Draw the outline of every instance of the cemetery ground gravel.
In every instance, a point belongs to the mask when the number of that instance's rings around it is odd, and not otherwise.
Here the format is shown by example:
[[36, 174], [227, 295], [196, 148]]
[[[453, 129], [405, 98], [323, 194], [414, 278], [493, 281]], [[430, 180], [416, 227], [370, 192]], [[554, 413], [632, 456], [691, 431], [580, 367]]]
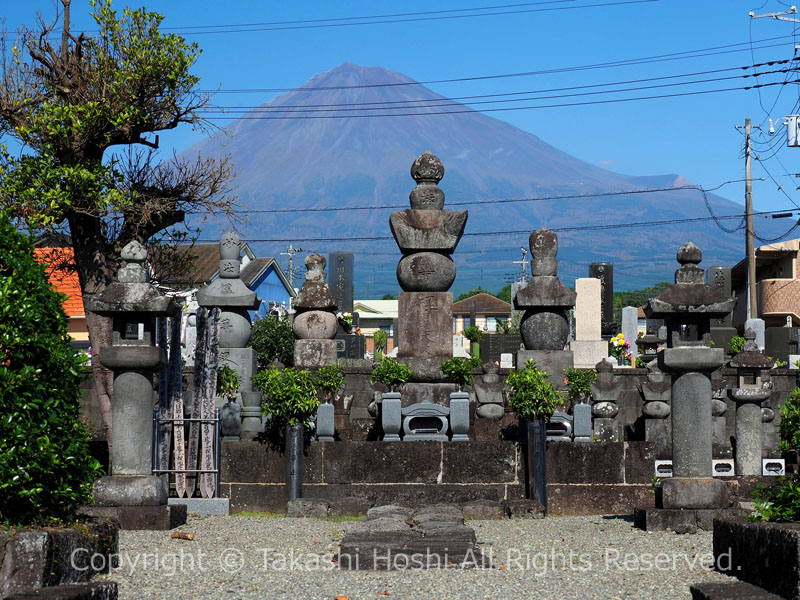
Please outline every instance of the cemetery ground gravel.
[[[433, 598], [476, 599], [558, 598], [587, 600], [657, 598], [661, 600], [690, 598], [689, 586], [696, 582], [732, 580], [727, 576], [709, 569], [712, 537], [708, 532], [683, 535], [635, 530], [629, 517], [551, 517], [541, 520], [467, 521], [475, 530], [481, 550], [493, 556], [493, 569], [470, 570], [459, 569], [393, 572], [332, 570], [327, 560], [336, 553], [343, 534], [353, 523], [328, 520], [241, 516], [203, 516], [190, 514], [187, 524], [177, 530], [195, 535], [192, 541], [171, 538], [171, 531], [121, 531], [119, 551], [123, 562], [117, 570], [96, 579], [118, 581], [120, 599], [145, 598], [171, 599], [186, 598], [280, 598], [332, 600], [340, 595], [351, 600], [385, 598], [408, 600]], [[626, 555], [642, 557], [661, 553], [669, 559], [657, 569], [625, 560]], [[321, 556], [322, 568], [315, 569], [315, 556]], [[570, 568], [570, 550], [574, 560]]]

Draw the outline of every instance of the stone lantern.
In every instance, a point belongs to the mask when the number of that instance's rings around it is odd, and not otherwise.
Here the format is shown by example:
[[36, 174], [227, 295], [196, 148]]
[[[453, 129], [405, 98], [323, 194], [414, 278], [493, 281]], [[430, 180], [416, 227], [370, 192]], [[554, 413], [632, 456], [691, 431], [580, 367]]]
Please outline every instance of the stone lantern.
[[774, 384], [770, 381], [769, 369], [775, 364], [763, 355], [755, 342], [755, 333], [749, 329], [745, 333], [746, 342], [742, 350], [731, 359], [730, 366], [737, 370], [738, 387], [730, 390], [730, 396], [736, 403], [735, 437], [736, 441], [735, 466], [736, 475], [756, 476], [762, 473], [762, 442], [761, 438], [762, 420], [761, 403], [771, 396]]
[[[97, 506], [118, 507], [121, 526], [127, 529], [168, 529], [185, 521], [185, 507], [167, 507], [168, 490], [166, 481], [152, 474], [153, 429], [153, 375], [166, 366], [166, 349], [154, 346], [156, 317], [174, 317], [180, 314], [180, 307], [171, 299], [162, 295], [149, 283], [144, 264], [148, 251], [136, 240], [123, 247], [121, 258], [128, 264], [118, 270], [117, 281], [109, 285], [100, 295], [86, 299], [87, 310], [112, 318], [112, 345], [99, 348], [101, 363], [114, 373], [114, 395], [112, 405], [112, 440], [111, 475], [100, 478], [94, 485], [94, 501]], [[183, 508], [183, 521], [176, 522], [176, 514]]]
[[710, 347], [710, 327], [712, 318], [721, 318], [732, 310], [736, 300], [722, 296], [714, 287], [705, 284], [705, 272], [697, 266], [703, 260], [700, 248], [688, 241], [677, 253], [677, 259], [681, 266], [675, 273], [675, 282], [660, 297], [649, 299], [644, 311], [648, 318], [664, 319], [667, 332], [667, 347], [658, 353], [658, 368], [673, 375], [671, 394], [673, 477], [662, 482], [663, 494], [663, 508], [681, 509], [720, 508], [727, 505], [727, 488], [725, 483], [712, 478], [712, 387], [710, 375], [724, 363], [724, 349]]

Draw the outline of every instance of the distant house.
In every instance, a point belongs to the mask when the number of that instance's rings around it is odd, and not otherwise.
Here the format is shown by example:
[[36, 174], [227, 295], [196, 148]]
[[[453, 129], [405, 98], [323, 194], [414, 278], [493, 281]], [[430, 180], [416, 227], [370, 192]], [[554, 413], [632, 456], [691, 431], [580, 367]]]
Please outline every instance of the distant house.
[[68, 333], [74, 340], [73, 345], [84, 348], [89, 346], [89, 337], [81, 289], [77, 273], [74, 267], [74, 253], [72, 247], [43, 247], [34, 249], [34, 258], [41, 264], [45, 265], [48, 278], [52, 286], [66, 297], [63, 303], [64, 310], [69, 320], [68, 325]]
[[354, 300], [353, 312], [358, 313], [361, 332], [366, 338], [366, 349], [369, 354], [375, 351], [372, 337], [376, 331], [381, 329], [387, 332], [388, 340], [387, 352], [394, 348], [395, 333], [394, 326], [398, 318], [398, 300]]
[[[247, 244], [243, 243], [241, 247], [241, 279], [247, 287], [256, 292], [261, 303], [257, 311], [250, 311], [262, 317], [270, 313], [284, 313], [289, 308], [290, 300], [295, 294], [283, 272], [275, 259], [270, 257], [257, 257]], [[168, 275], [158, 280], [158, 264], [155, 268], [158, 284], [175, 292], [196, 290], [208, 284], [219, 277], [219, 244], [196, 244], [192, 246], [186, 246], [184, 252], [188, 253], [193, 264], [187, 274], [180, 276]]]
[[487, 332], [496, 332], [498, 319], [504, 320], [509, 317], [512, 308], [510, 304], [488, 293], [480, 293], [454, 303], [452, 308], [453, 320], [453, 334], [460, 334], [467, 327], [474, 325]]
[[[792, 327], [800, 327], [800, 238], [758, 247], [756, 251], [756, 293], [758, 318], [763, 318], [767, 327], [784, 327], [790, 319]], [[741, 329], [748, 316], [747, 271], [747, 260], [742, 260], [731, 269], [732, 288], [737, 300], [733, 315], [733, 325]]]

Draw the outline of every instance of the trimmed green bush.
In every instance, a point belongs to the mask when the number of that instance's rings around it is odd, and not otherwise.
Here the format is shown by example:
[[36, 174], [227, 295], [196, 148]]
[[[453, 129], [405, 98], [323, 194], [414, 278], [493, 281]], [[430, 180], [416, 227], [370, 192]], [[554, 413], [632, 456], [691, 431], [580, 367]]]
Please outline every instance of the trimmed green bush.
[[331, 400], [336, 392], [341, 389], [344, 384], [344, 375], [340, 365], [329, 365], [318, 369], [314, 377], [314, 384], [316, 389], [323, 392], [324, 396], [327, 400]]
[[471, 342], [475, 343], [479, 343], [482, 339], [483, 332], [479, 327], [475, 326], [471, 326], [466, 328], [462, 331], [462, 335]]
[[309, 419], [313, 416], [320, 404], [312, 375], [309, 370], [297, 370], [293, 368], [287, 368], [280, 370], [273, 366], [258, 373], [252, 377], [252, 381], [258, 391], [262, 393], [265, 399], [262, 405], [262, 414], [272, 416], [273, 426], [281, 427], [286, 424], [291, 425], [305, 425]]
[[255, 350], [257, 355], [257, 364], [259, 369], [266, 369], [273, 361], [277, 360], [287, 367], [294, 365], [294, 349], [295, 339], [290, 320], [286, 317], [267, 316], [267, 317], [256, 320], [252, 327], [249, 346]]
[[751, 494], [755, 500], [755, 513], [747, 518], [751, 521], [794, 522], [800, 521], [800, 473], [790, 477], [780, 477], [773, 486], [767, 487], [758, 484]]
[[474, 356], [469, 358], [455, 357], [445, 360], [440, 364], [439, 369], [447, 378], [451, 382], [457, 385], [460, 389], [466, 386], [473, 385], [474, 381], [473, 369], [481, 367], [479, 356]]
[[778, 430], [781, 440], [779, 448], [782, 452], [786, 452], [791, 449], [800, 450], [800, 387], [796, 387], [791, 393], [785, 402], [780, 408], [782, 419], [778, 426]]
[[81, 366], [83, 358], [69, 343], [67, 319], [62, 306], [64, 296], [51, 288], [43, 267], [34, 261], [31, 241], [13, 228], [5, 215], [0, 212], [0, 522], [15, 524], [37, 524], [55, 520], [69, 519], [76, 507], [89, 501], [93, 482], [101, 475], [100, 464], [89, 454], [89, 436], [80, 419], [80, 399], [79, 384], [83, 377]]
[[509, 396], [509, 405], [519, 418], [526, 420], [548, 420], [558, 406], [563, 403], [563, 399], [548, 379], [551, 375], [537, 368], [533, 360], [529, 359], [524, 368], [512, 370], [506, 378], [506, 383], [511, 389]]
[[370, 379], [372, 383], [379, 382], [394, 392], [400, 386], [408, 382], [413, 375], [413, 371], [409, 366], [399, 362], [393, 358], [384, 356], [378, 366], [373, 369]]

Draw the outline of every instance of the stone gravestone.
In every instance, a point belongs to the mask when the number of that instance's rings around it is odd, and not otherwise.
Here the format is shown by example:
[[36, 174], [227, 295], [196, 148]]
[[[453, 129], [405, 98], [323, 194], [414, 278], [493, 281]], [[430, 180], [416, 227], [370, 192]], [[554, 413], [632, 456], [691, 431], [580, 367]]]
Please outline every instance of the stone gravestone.
[[661, 296], [649, 300], [645, 309], [647, 317], [664, 318], [667, 329], [667, 348], [658, 353], [658, 365], [661, 370], [672, 374], [671, 404], [672, 430], [673, 476], [662, 483], [662, 508], [669, 509], [723, 508], [729, 502], [726, 483], [712, 478], [712, 391], [711, 374], [724, 363], [724, 349], [710, 347], [710, 331], [711, 319], [723, 317], [732, 310], [735, 300], [724, 296], [715, 288], [705, 284], [705, 272], [697, 266], [702, 261], [702, 253], [696, 245], [688, 242], [678, 250], [677, 259], [681, 266], [675, 273], [675, 282]]
[[411, 175], [417, 184], [410, 194], [411, 209], [393, 212], [390, 216], [391, 231], [403, 256], [397, 265], [397, 278], [402, 290], [398, 298], [397, 356], [401, 361], [410, 365], [417, 379], [404, 386], [402, 402], [406, 427], [414, 420], [421, 422], [429, 415], [432, 420], [438, 419], [432, 399], [449, 396], [449, 413], [453, 439], [465, 440], [469, 422], [469, 401], [466, 395], [446, 394], [453, 386], [446, 383], [438, 369], [441, 362], [453, 356], [452, 315], [453, 295], [448, 291], [456, 276], [456, 266], [451, 257], [465, 229], [468, 212], [443, 210], [445, 194], [437, 185], [444, 175], [444, 166], [438, 158], [428, 151], [415, 160], [411, 167]]
[[[728, 348], [730, 340], [737, 335], [736, 328], [732, 327], [732, 315], [729, 314], [719, 319], [713, 319], [711, 323], [711, 338], [714, 343], [715, 347], [721, 348], [729, 355]], [[717, 266], [711, 266], [707, 271], [707, 278], [708, 284], [718, 291], [724, 297], [729, 298], [732, 296], [731, 271], [730, 267]]]
[[532, 358], [539, 368], [550, 373], [554, 386], [560, 389], [565, 389], [564, 371], [573, 365], [573, 356], [571, 351], [564, 350], [569, 333], [569, 327], [566, 310], [575, 305], [576, 292], [566, 288], [557, 276], [558, 263], [556, 256], [558, 249], [557, 234], [544, 227], [530, 234], [529, 242], [533, 258], [532, 263], [533, 277], [524, 288], [520, 289], [514, 299], [514, 307], [525, 310], [521, 326], [521, 334], [525, 349], [518, 352], [516, 365], [521, 368]]
[[613, 280], [613, 264], [604, 262], [591, 263], [589, 269], [589, 277], [596, 278], [601, 281], [601, 302], [602, 324], [602, 336], [609, 337], [616, 334], [616, 325], [614, 319], [614, 304], [613, 295], [614, 291]]
[[329, 278], [329, 285], [331, 289], [339, 311], [346, 312], [353, 312], [353, 295], [354, 267], [353, 254], [348, 252], [331, 252], [328, 258]]
[[[227, 365], [238, 373], [240, 380], [240, 388], [242, 423], [242, 431], [257, 433], [262, 430], [261, 411], [261, 394], [253, 389], [251, 379], [256, 371], [256, 352], [248, 346], [251, 330], [250, 310], [256, 310], [260, 304], [255, 292], [246, 287], [240, 277], [240, 238], [231, 231], [221, 237], [219, 245], [220, 256], [219, 267], [219, 277], [198, 292], [197, 297], [198, 306], [209, 309], [220, 308], [219, 325], [219, 367]], [[217, 398], [217, 408], [222, 408], [224, 413], [231, 412], [232, 407], [223, 405], [225, 399]], [[226, 431], [226, 439], [235, 439], [239, 437], [239, 431]]]
[[455, 279], [456, 267], [450, 256], [454, 252], [466, 225], [468, 212], [443, 210], [445, 194], [437, 185], [444, 175], [443, 163], [429, 151], [415, 160], [411, 168], [411, 174], [417, 185], [410, 195], [411, 209], [393, 212], [390, 217], [391, 231], [403, 255], [397, 266], [397, 277], [402, 290], [398, 299], [399, 330], [397, 334], [398, 357], [444, 359], [452, 356], [452, 293], [447, 292]]
[[292, 305], [297, 312], [293, 322], [293, 330], [296, 337], [294, 359], [295, 367], [302, 369], [315, 368], [337, 364], [336, 341], [333, 339], [337, 331], [338, 323], [335, 313], [337, 306], [331, 290], [325, 280], [326, 259], [321, 254], [309, 254], [305, 260], [307, 271], [305, 276], [306, 280]]
[[624, 336], [630, 343], [629, 351], [633, 361], [631, 366], [635, 366], [635, 360], [638, 355], [637, 339], [638, 337], [638, 308], [630, 306], [622, 308], [622, 332]]
[[580, 278], [575, 281], [576, 296], [575, 313], [575, 339], [570, 341], [570, 348], [573, 352], [574, 364], [575, 368], [593, 368], [599, 361], [608, 356], [608, 342], [602, 339], [602, 317], [601, 280], [596, 278]]

